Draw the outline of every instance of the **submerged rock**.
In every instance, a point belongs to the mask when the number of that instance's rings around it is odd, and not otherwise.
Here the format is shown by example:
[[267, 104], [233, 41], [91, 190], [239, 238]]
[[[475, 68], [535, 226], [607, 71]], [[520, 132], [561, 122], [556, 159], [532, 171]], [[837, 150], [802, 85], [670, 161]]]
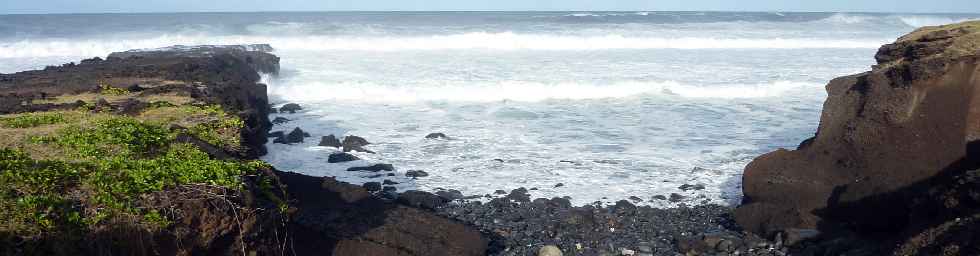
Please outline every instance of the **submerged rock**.
[[347, 162], [359, 160], [361, 159], [351, 154], [340, 152], [336, 152], [338, 153], [333, 153], [328, 156], [328, 163], [336, 163]]
[[390, 171], [394, 171], [394, 169], [393, 165], [389, 164], [375, 164], [375, 165], [360, 167], [352, 167], [347, 169], [346, 171], [360, 171], [373, 172]]
[[287, 113], [294, 114], [298, 111], [299, 111], [303, 109], [299, 104], [292, 103], [288, 103], [290, 104], [286, 104], [280, 108], [279, 107], [279, 112], [282, 113]]
[[431, 133], [424, 137], [427, 139], [448, 139], [448, 135], [447, 137], [444, 133]]
[[421, 170], [410, 170], [406, 172], [405, 176], [413, 178], [426, 177], [430, 175], [426, 172]]

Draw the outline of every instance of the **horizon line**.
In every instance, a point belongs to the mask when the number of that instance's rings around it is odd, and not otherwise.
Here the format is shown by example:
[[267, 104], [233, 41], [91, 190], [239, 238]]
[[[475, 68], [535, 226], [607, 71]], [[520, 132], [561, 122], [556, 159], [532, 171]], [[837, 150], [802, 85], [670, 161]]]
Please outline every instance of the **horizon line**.
[[863, 14], [925, 14], [958, 15], [980, 14], [980, 12], [896, 12], [874, 11], [765, 11], [743, 10], [628, 10], [516, 10], [407, 10], [318, 10], [314, 11], [288, 10], [275, 10], [273, 11], [166, 11], [162, 12], [150, 11], [121, 11], [115, 12], [111, 11], [103, 12], [31, 12], [9, 13], [0, 13], [0, 16], [13, 15], [90, 15], [113, 14], [233, 14], [266, 13], [495, 13], [504, 12], [519, 13], [523, 12], [530, 13], [561, 12], [695, 12], [722, 13], [726, 12], [731, 13], [840, 13]]

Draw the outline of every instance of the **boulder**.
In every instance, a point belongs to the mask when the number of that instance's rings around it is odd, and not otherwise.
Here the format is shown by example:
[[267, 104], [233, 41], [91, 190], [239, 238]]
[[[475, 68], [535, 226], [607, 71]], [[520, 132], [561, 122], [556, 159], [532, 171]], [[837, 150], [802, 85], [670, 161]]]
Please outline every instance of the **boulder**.
[[420, 191], [415, 190], [411, 190], [403, 193], [398, 197], [397, 202], [404, 205], [428, 209], [435, 209], [449, 202], [450, 200], [440, 196], [431, 193]]
[[336, 163], [347, 162], [359, 160], [361, 159], [351, 154], [341, 152], [337, 152], [337, 153], [330, 154], [328, 157], [328, 163]]
[[347, 136], [343, 139], [342, 143], [343, 151], [346, 152], [355, 151], [369, 153], [375, 153], [371, 151], [363, 148], [363, 147], [372, 144], [365, 139], [361, 137], [350, 135], [352, 136]]
[[333, 135], [331, 134], [332, 135], [324, 136], [322, 137], [318, 145], [320, 146], [340, 148], [342, 145], [340, 141]]
[[304, 141], [305, 135], [306, 134], [304, 131], [297, 127], [298, 128], [294, 128], [294, 130], [287, 134], [283, 137], [283, 143], [288, 144], [301, 143]]
[[736, 221], [745, 229], [767, 235], [787, 229], [816, 229], [830, 231], [843, 228], [863, 233], [878, 233], [893, 234], [908, 227], [943, 221], [930, 216], [912, 217], [917, 209], [909, 206], [912, 199], [952, 176], [980, 163], [980, 78], [980, 44], [976, 43], [980, 37], [980, 22], [968, 22], [946, 26], [921, 28], [880, 49], [875, 57], [878, 63], [868, 72], [834, 79], [826, 87], [828, 94], [816, 136], [805, 141], [795, 150], [782, 149], [758, 157], [747, 166], [743, 178], [744, 202], [735, 212]]
[[285, 113], [294, 114], [298, 111], [299, 111], [303, 109], [299, 104], [293, 103], [288, 103], [279, 108], [279, 112], [281, 113]]
[[443, 198], [451, 201], [452, 200], [462, 199], [464, 196], [460, 191], [456, 190], [446, 190], [444, 191], [439, 191], [435, 193], [437, 195]]

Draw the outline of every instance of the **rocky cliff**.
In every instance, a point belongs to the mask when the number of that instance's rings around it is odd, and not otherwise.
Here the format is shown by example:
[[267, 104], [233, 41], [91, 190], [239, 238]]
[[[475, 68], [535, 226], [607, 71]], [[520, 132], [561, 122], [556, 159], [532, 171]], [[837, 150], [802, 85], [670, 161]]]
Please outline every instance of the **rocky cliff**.
[[283, 172], [254, 159], [263, 154], [270, 125], [266, 86], [260, 83], [259, 73], [278, 73], [279, 58], [271, 54], [267, 45], [245, 46], [181, 46], [110, 54], [107, 59], [96, 58], [34, 71], [0, 75], [0, 138], [0, 181], [0, 231], [0, 255], [485, 255], [488, 242], [474, 229], [428, 212], [376, 198], [359, 186], [341, 183], [334, 180]]
[[[904, 237], [915, 236], [927, 228], [961, 217], [965, 220], [978, 211], [975, 205], [954, 200], [955, 196], [930, 198], [921, 196], [940, 191], [980, 164], [980, 21], [919, 29], [880, 49], [875, 57], [878, 63], [868, 72], [834, 79], [826, 87], [828, 94], [816, 136], [801, 143], [796, 150], [780, 150], [760, 156], [747, 166], [743, 179], [744, 202], [737, 210], [736, 217], [740, 225], [749, 230], [767, 235], [794, 229], [818, 229], [826, 233], [855, 232], [864, 236], [882, 236], [903, 242]], [[924, 205], [947, 205], [950, 209], [944, 214], [924, 214], [935, 211]], [[949, 244], [961, 249], [968, 248], [961, 245]]]

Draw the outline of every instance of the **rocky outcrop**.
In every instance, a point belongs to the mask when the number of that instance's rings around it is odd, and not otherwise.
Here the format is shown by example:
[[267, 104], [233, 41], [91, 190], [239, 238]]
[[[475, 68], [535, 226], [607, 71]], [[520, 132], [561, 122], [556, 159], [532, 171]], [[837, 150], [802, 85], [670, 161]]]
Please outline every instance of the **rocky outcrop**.
[[[276, 171], [270, 167], [257, 167], [254, 173], [243, 175], [240, 189], [207, 185], [170, 187], [139, 198], [138, 204], [149, 209], [165, 209], [167, 219], [173, 221], [165, 229], [153, 230], [113, 222], [83, 234], [51, 232], [50, 236], [28, 239], [0, 231], [0, 255], [418, 255], [484, 255], [488, 244], [477, 230], [429, 212], [377, 198], [360, 187], [332, 180]], [[256, 158], [266, 152], [264, 146], [269, 135], [287, 137], [300, 141], [309, 134], [297, 129], [287, 135], [283, 132], [270, 134], [269, 108], [265, 85], [259, 84], [259, 72], [274, 73], [278, 71], [278, 57], [265, 53], [267, 46], [206, 46], [202, 47], [178, 47], [117, 53], [104, 60], [97, 58], [41, 70], [0, 75], [0, 114], [80, 108], [89, 105], [106, 113], [125, 115], [139, 114], [141, 109], [172, 103], [167, 101], [153, 102], [104, 100], [117, 90], [126, 97], [179, 95], [181, 99], [191, 99], [188, 105], [217, 105], [241, 118], [245, 125], [240, 135], [244, 149], [234, 152], [187, 133], [180, 133], [174, 141], [194, 145], [212, 158], [233, 161]], [[34, 103], [57, 98], [70, 98], [85, 94], [94, 95], [99, 99], [91, 102], [55, 103]], [[393, 170], [392, 165], [377, 165], [365, 169], [369, 171]], [[171, 130], [189, 130], [172, 123]], [[351, 143], [367, 143], [362, 139]]]
[[870, 72], [835, 79], [827, 85], [828, 96], [816, 136], [803, 142], [796, 150], [780, 150], [760, 156], [747, 166], [743, 178], [744, 202], [736, 211], [737, 222], [748, 230], [769, 235], [789, 228], [818, 229], [825, 232], [846, 230], [863, 234], [913, 232], [910, 228], [942, 223], [941, 216], [916, 215], [921, 209], [909, 202], [931, 189], [950, 182], [954, 177], [976, 167], [980, 159], [980, 21], [952, 25], [923, 28], [882, 47], [876, 55], [877, 63]]
[[229, 113], [236, 113], [246, 123], [242, 133], [242, 143], [246, 146], [243, 154], [252, 159], [267, 153], [264, 146], [267, 141], [266, 134], [272, 125], [268, 118], [269, 111], [266, 85], [259, 83], [259, 72], [277, 73], [279, 69], [279, 58], [265, 51], [271, 51], [271, 46], [253, 46], [209, 46], [193, 47], [179, 46], [150, 50], [141, 50], [110, 54], [106, 60], [96, 58], [85, 60], [78, 64], [71, 63], [60, 66], [50, 66], [42, 70], [20, 72], [13, 74], [0, 74], [0, 114], [76, 108], [78, 104], [31, 104], [31, 100], [40, 100], [68, 94], [77, 94], [100, 91], [105, 86], [122, 89], [138, 86], [144, 94], [180, 93], [198, 99], [206, 103], [223, 106]]
[[449, 256], [486, 255], [487, 241], [475, 230], [464, 225], [415, 208], [383, 201], [374, 197], [362, 187], [339, 182], [331, 178], [316, 178], [298, 174], [282, 172], [278, 174], [282, 182], [289, 188], [296, 211], [289, 228], [294, 234], [297, 255], [404, 255], [433, 256], [444, 255]]

